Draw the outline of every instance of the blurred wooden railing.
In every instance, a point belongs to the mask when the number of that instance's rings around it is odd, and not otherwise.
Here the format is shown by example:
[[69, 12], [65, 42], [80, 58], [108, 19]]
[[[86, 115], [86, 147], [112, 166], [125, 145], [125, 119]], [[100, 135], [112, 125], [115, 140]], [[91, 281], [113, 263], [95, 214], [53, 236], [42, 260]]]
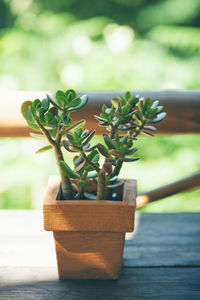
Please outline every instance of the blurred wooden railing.
[[[161, 105], [164, 105], [167, 116], [164, 121], [157, 125], [158, 130], [157, 134], [200, 133], [200, 90], [161, 91], [146, 90], [148, 91], [137, 91], [132, 94], [138, 94], [142, 97], [149, 97], [153, 100], [159, 100]], [[0, 137], [28, 137], [29, 135], [30, 129], [21, 115], [20, 110], [21, 103], [26, 100], [33, 100], [37, 98], [41, 99], [46, 96], [47, 91], [13, 91], [9, 92], [0, 92], [0, 99], [1, 103], [0, 112]], [[87, 123], [87, 128], [97, 128], [97, 133], [101, 134], [103, 129], [101, 127], [97, 127], [97, 122], [92, 115], [100, 113], [103, 103], [110, 105], [110, 99], [119, 95], [121, 95], [125, 92], [115, 92], [110, 91], [106, 92], [84, 92], [90, 97], [87, 106], [80, 112], [73, 113], [73, 121], [75, 122], [80, 119], [86, 119]], [[179, 192], [188, 189], [200, 186], [200, 172], [176, 182], [160, 188], [143, 194], [138, 196], [137, 202], [139, 207], [151, 202]], [[51, 92], [48, 93], [53, 96]]]

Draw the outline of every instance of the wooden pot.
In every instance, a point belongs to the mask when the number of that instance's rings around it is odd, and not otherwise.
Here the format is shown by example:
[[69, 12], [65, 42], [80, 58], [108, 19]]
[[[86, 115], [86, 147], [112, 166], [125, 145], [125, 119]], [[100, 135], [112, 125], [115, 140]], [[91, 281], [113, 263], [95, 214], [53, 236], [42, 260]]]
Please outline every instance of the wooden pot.
[[[59, 278], [62, 279], [115, 279], [119, 278], [122, 262], [125, 232], [132, 232], [134, 228], [134, 218], [136, 203], [136, 180], [126, 180], [123, 188], [118, 188], [118, 192], [123, 196], [123, 201], [85, 200], [61, 200], [57, 199], [59, 194], [60, 184], [60, 179], [57, 177], [51, 177], [48, 186], [43, 206], [44, 225], [44, 229], [48, 231], [53, 231], [55, 243]], [[90, 187], [90, 191], [96, 189], [95, 183]]]

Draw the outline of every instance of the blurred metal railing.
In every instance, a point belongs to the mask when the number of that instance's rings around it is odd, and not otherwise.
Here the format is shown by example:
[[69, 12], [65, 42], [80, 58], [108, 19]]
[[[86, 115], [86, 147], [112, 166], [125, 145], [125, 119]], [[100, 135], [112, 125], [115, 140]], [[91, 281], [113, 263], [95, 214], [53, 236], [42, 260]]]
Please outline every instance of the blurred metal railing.
[[[158, 130], [157, 133], [161, 134], [194, 133], [200, 133], [200, 90], [185, 90], [167, 91], [148, 90], [132, 92], [134, 94], [138, 94], [142, 97], [149, 97], [153, 100], [159, 100], [161, 105], [165, 105], [163, 110], [167, 112], [167, 116], [164, 121], [157, 125]], [[47, 91], [12, 91], [10, 92], [0, 92], [1, 109], [0, 112], [0, 137], [28, 137], [30, 130], [25, 121], [21, 115], [20, 110], [21, 103], [26, 100], [33, 100], [37, 98], [45, 98]], [[110, 104], [110, 99], [113, 97], [124, 94], [124, 91], [115, 92], [109, 91], [107, 92], [83, 92], [89, 96], [89, 100], [87, 106], [80, 112], [73, 113], [73, 121], [75, 122], [80, 119], [86, 119], [87, 123], [87, 128], [97, 128], [97, 133], [100, 134], [104, 131], [101, 127], [97, 127], [97, 122], [93, 117], [94, 114], [98, 114], [101, 110], [101, 108], [104, 103], [108, 105]], [[140, 207], [150, 202], [155, 201], [179, 192], [200, 186], [200, 172], [168, 185], [152, 191], [138, 195], [137, 202], [137, 206]], [[53, 96], [51, 92], [48, 93]]]

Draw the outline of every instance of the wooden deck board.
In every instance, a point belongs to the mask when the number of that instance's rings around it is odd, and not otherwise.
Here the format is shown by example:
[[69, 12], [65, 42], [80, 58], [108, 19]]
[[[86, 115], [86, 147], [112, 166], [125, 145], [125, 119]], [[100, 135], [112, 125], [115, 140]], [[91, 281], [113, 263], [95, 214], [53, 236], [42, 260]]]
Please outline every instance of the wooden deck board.
[[135, 299], [167, 299], [195, 300], [200, 299], [200, 213], [162, 214], [137, 214], [137, 223], [135, 236], [128, 234], [125, 247], [124, 258], [124, 265], [119, 281], [94, 281], [90, 280], [84, 281], [58, 281], [57, 276], [56, 264], [51, 233], [43, 231], [42, 224], [41, 211], [9, 211], [1, 210], [0, 215], [0, 300], [22, 299], [65, 299], [69, 300], [82, 299]]

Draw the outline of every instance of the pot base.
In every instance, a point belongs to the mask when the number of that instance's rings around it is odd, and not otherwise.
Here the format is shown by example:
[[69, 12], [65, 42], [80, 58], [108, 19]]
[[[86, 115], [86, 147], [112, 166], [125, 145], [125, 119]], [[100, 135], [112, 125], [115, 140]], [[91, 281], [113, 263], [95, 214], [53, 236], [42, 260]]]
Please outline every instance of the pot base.
[[125, 233], [111, 232], [86, 232], [82, 231], [78, 232], [54, 231], [54, 239], [55, 243], [59, 278], [62, 279], [115, 279], [119, 278], [122, 262], [123, 252]]

